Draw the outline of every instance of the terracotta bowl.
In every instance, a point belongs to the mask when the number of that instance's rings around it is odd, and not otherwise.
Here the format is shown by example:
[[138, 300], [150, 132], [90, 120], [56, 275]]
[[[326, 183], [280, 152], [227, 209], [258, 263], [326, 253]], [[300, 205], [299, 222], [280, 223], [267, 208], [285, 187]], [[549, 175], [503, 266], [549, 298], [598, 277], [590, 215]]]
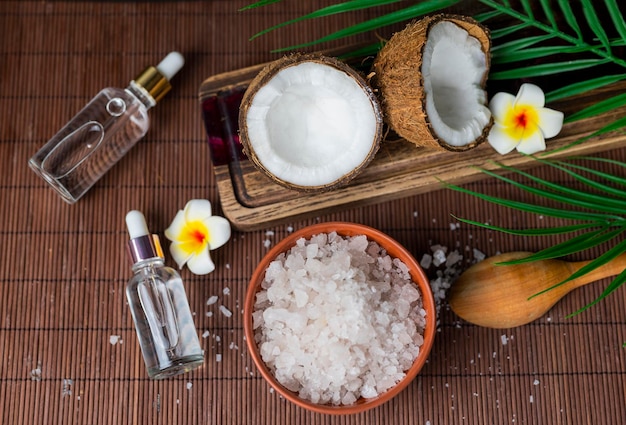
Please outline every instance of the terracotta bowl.
[[[380, 231], [364, 225], [340, 222], [328, 222], [314, 225], [295, 231], [277, 244], [266, 254], [257, 267], [252, 276], [246, 295], [244, 307], [244, 330], [248, 349], [257, 367], [262, 375], [273, 388], [283, 397], [301, 407], [319, 413], [338, 415], [359, 413], [380, 405], [388, 401], [401, 392], [418, 374], [426, 362], [433, 344], [436, 327], [436, 316], [435, 303], [428, 279], [417, 262], [409, 252], [396, 241]], [[317, 404], [299, 397], [297, 393], [288, 390], [275, 379], [271, 370], [266, 366], [261, 357], [254, 336], [252, 313], [253, 313], [256, 294], [260, 289], [267, 267], [279, 254], [287, 251], [294, 246], [297, 240], [303, 237], [307, 239], [321, 233], [328, 233], [335, 231], [342, 236], [350, 236], [365, 235], [369, 240], [377, 242], [393, 258], [398, 258], [408, 266], [412, 279], [417, 285], [422, 296], [423, 307], [426, 311], [426, 325], [424, 331], [424, 342], [420, 349], [419, 354], [403, 379], [387, 391], [377, 397], [368, 399], [360, 398], [354, 404], [348, 405]]]

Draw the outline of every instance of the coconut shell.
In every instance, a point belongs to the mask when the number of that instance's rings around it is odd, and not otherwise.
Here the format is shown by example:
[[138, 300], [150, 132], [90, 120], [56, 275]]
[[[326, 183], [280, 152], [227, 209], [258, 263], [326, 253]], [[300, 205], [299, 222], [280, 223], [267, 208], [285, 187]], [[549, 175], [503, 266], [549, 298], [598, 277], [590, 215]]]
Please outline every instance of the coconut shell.
[[470, 17], [446, 14], [436, 14], [408, 24], [405, 29], [394, 34], [381, 50], [374, 62], [371, 83], [378, 91], [386, 122], [398, 135], [418, 146], [440, 150], [463, 151], [474, 148], [485, 140], [492, 125], [492, 121], [485, 127], [481, 135], [474, 141], [463, 146], [453, 146], [438, 137], [429, 120], [426, 110], [424, 84], [421, 72], [424, 50], [430, 29], [436, 24], [445, 21], [452, 22], [468, 32], [473, 37], [478, 40], [485, 55], [486, 65], [481, 84], [484, 88], [489, 74], [491, 41], [488, 29]]
[[[338, 59], [320, 54], [292, 53], [268, 64], [257, 75], [250, 83], [242, 99], [238, 117], [239, 133], [243, 151], [257, 169], [279, 185], [301, 192], [325, 192], [346, 185], [364, 170], [363, 169], [370, 163], [379, 149], [383, 134], [383, 114], [378, 98], [369, 84], [357, 71]], [[266, 168], [259, 159], [250, 140], [246, 119], [254, 97], [258, 91], [278, 73], [285, 68], [297, 65], [304, 62], [313, 62], [334, 67], [352, 77], [364, 91], [371, 103], [375, 113], [377, 125], [375, 137], [372, 143], [370, 151], [366, 158], [359, 166], [340, 178], [328, 184], [317, 186], [305, 186], [297, 185], [279, 178]]]

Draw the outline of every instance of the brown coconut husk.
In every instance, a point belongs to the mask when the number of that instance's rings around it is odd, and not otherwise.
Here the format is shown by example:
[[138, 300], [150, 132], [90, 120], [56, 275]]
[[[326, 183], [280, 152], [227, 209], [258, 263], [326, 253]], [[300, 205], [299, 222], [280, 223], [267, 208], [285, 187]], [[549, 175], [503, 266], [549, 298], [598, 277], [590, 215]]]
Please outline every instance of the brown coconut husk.
[[424, 85], [421, 71], [423, 51], [426, 44], [429, 31], [434, 25], [443, 21], [449, 21], [459, 26], [479, 41], [486, 58], [486, 67], [480, 86], [485, 87], [489, 71], [491, 42], [489, 30], [472, 18], [467, 16], [444, 14], [437, 14], [412, 22], [403, 30], [394, 34], [378, 54], [373, 65], [374, 74], [371, 79], [372, 85], [378, 90], [385, 119], [389, 126], [400, 136], [418, 146], [449, 151], [465, 151], [476, 147], [486, 139], [492, 124], [487, 125], [480, 136], [472, 142], [463, 146], [452, 146], [439, 138], [432, 126], [426, 113]]
[[[378, 98], [369, 84], [358, 71], [336, 58], [317, 53], [292, 53], [270, 63], [261, 70], [249, 85], [242, 99], [238, 120], [240, 140], [244, 152], [256, 168], [276, 183], [284, 187], [301, 192], [324, 192], [341, 187], [346, 185], [362, 172], [373, 159], [379, 149], [383, 134], [383, 114]], [[297, 185], [279, 178], [266, 168], [257, 156], [251, 143], [246, 120], [247, 114], [256, 93], [278, 73], [285, 68], [297, 65], [304, 62], [313, 62], [331, 66], [344, 72], [353, 78], [363, 89], [372, 104], [375, 111], [377, 123], [376, 135], [367, 158], [357, 167], [337, 180], [328, 184], [316, 186], [305, 186]]]

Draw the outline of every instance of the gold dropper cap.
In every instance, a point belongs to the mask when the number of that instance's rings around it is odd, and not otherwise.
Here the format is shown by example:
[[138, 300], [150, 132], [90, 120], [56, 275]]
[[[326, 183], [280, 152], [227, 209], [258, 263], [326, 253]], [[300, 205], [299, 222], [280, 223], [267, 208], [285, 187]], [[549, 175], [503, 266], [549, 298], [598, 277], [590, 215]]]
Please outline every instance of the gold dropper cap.
[[159, 102], [172, 88], [167, 78], [160, 73], [157, 68], [153, 66], [148, 66], [134, 81], [136, 84], [144, 88], [147, 92], [154, 100], [155, 102]]
[[181, 69], [184, 64], [184, 58], [179, 52], [171, 52], [156, 66], [148, 66], [134, 81], [134, 83], [144, 89], [148, 95], [154, 99], [155, 103], [160, 101], [171, 89], [169, 80]]

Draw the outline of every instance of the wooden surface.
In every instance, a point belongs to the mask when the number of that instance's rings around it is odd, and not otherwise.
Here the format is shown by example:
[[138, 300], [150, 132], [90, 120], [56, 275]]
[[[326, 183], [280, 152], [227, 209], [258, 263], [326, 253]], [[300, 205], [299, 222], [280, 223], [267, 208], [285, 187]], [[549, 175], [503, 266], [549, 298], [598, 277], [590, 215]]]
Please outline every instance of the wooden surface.
[[[361, 174], [346, 186], [324, 193], [303, 193], [280, 186], [254, 167], [250, 161], [233, 156], [227, 164], [214, 163], [215, 176], [222, 207], [225, 215], [238, 230], [260, 229], [265, 226], [284, 223], [295, 218], [311, 217], [340, 210], [347, 207], [368, 205], [441, 189], [442, 181], [455, 184], [465, 183], [488, 177], [482, 170], [499, 170], [499, 164], [526, 169], [541, 165], [535, 158], [514, 153], [504, 156], [497, 153], [487, 142], [470, 151], [460, 153], [420, 148], [396, 136], [382, 141], [380, 149], [373, 160]], [[558, 136], [548, 141], [551, 151], [550, 158], [568, 157], [602, 152], [626, 145], [626, 138], [623, 133], [615, 132], [591, 138], [585, 143], [577, 144], [566, 149], [560, 149], [586, 137], [625, 114], [626, 108], [620, 108], [604, 114], [565, 125]], [[224, 92], [229, 93], [228, 98], [237, 97], [232, 94], [244, 91], [252, 76], [256, 75], [264, 65], [254, 66], [209, 77], [200, 85], [199, 98], [202, 103], [225, 96]], [[619, 83], [569, 100], [558, 107], [565, 113], [583, 108], [625, 89], [626, 84]], [[234, 111], [223, 110], [221, 114], [213, 111], [211, 121], [228, 122], [227, 129], [220, 129], [216, 134], [224, 135], [232, 131], [232, 137], [224, 137], [232, 150], [236, 149], [237, 116]], [[210, 138], [216, 129], [206, 127]]]
[[[424, 370], [407, 389], [389, 403], [361, 415], [334, 418], [310, 413], [279, 398], [260, 377], [244, 347], [241, 310], [249, 277], [267, 249], [291, 231], [317, 221], [343, 220], [368, 224], [399, 240], [419, 260], [437, 244], [464, 255], [458, 267], [468, 267], [478, 255], [521, 250], [536, 251], [561, 238], [521, 238], [458, 224], [450, 214], [520, 229], [562, 222], [505, 210], [450, 190], [418, 191], [372, 205], [348, 205], [307, 218], [295, 218], [247, 232], [235, 231], [229, 243], [211, 254], [218, 267], [210, 276], [196, 277], [184, 269], [182, 275], [206, 357], [204, 368], [162, 382], [148, 380], [123, 290], [131, 272], [125, 254], [126, 232], [123, 217], [130, 208], [143, 210], [153, 231], [160, 235], [190, 198], [209, 198], [216, 214], [223, 215], [217, 179], [210, 158], [198, 100], [199, 87], [208, 77], [272, 60], [271, 48], [308, 40], [374, 15], [372, 10], [303, 24], [248, 42], [250, 35], [268, 26], [308, 12], [331, 1], [286, 1], [281, 6], [238, 13], [247, 2], [240, 0], [176, 2], [102, 2], [0, 1], [0, 162], [0, 224], [2, 269], [0, 280], [0, 423], [5, 424], [526, 424], [618, 424], [626, 417], [625, 292], [622, 288], [589, 311], [568, 320], [564, 316], [596, 298], [609, 282], [605, 280], [577, 289], [541, 319], [523, 327], [506, 330], [485, 329], [462, 322], [442, 302], [434, 348]], [[123, 87], [147, 65], [156, 63], [174, 48], [187, 57], [185, 69], [173, 79], [174, 90], [151, 112], [152, 126], [147, 136], [76, 205], [67, 205], [27, 168], [27, 159], [99, 90], [108, 85]], [[527, 201], [533, 198], [491, 178], [466, 184], [469, 189]], [[547, 167], [536, 167], [536, 175], [565, 185], [573, 181]], [[625, 162], [626, 150], [618, 144], [601, 155]], [[235, 312], [229, 319], [218, 312], [219, 304]], [[441, 267], [430, 266], [426, 271], [433, 281]], [[206, 299], [218, 294], [218, 305], [207, 306]], [[587, 259], [600, 251], [591, 251], [576, 259]]]

